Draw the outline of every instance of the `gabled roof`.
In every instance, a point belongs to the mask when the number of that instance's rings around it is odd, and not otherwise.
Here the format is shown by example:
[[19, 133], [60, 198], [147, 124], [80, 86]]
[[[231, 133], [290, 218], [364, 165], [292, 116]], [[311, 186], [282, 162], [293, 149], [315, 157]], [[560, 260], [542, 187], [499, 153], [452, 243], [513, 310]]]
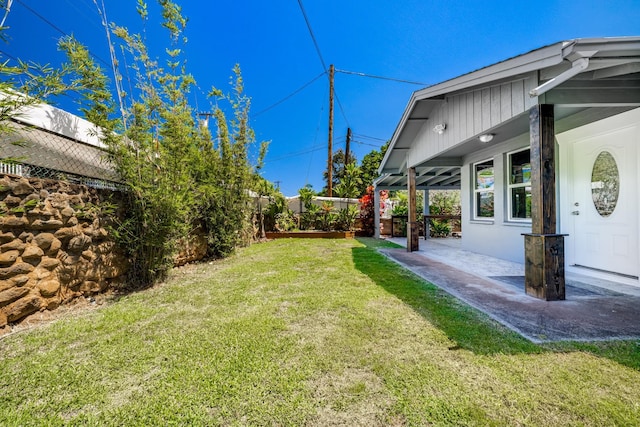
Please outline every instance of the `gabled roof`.
[[[579, 73], [590, 73], [601, 73], [601, 77], [605, 77], [640, 72], [640, 37], [597, 38], [586, 38], [563, 41], [545, 46], [437, 84], [418, 90], [413, 93], [395, 130], [388, 149], [378, 171], [383, 174], [391, 170], [398, 170], [404, 168], [405, 154], [410, 147], [424, 122], [447, 95], [488, 85], [531, 72], [538, 72], [540, 81], [553, 81], [545, 84], [553, 87], [555, 78], [564, 77], [568, 79]], [[588, 58], [582, 64], [582, 69], [574, 66], [583, 58]], [[541, 84], [537, 89], [549, 90]], [[531, 93], [530, 97], [538, 97], [539, 93]]]

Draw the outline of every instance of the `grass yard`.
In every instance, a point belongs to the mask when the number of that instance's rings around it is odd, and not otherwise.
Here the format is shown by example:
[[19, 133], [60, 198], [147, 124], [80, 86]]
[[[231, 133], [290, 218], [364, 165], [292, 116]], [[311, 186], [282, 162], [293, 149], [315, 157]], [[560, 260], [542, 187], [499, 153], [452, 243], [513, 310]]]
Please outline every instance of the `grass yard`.
[[568, 343], [540, 346], [529, 342], [377, 254], [375, 240], [277, 240], [243, 249], [227, 260], [177, 269], [166, 283], [139, 293], [123, 296], [95, 310], [80, 311], [75, 316], [0, 338], [0, 425], [301, 425], [320, 426], [483, 425], [581, 426], [640, 425], [640, 341], [604, 343]]

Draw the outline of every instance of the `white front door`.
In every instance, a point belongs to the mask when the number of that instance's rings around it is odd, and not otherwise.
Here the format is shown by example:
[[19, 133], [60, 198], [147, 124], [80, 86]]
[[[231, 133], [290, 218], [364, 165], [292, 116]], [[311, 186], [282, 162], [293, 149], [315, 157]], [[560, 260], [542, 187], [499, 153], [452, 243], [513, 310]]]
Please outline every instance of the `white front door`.
[[569, 205], [565, 204], [562, 208], [571, 210], [568, 220], [572, 234], [568, 239], [572, 252], [570, 259], [574, 265], [636, 278], [639, 274], [639, 228], [638, 197], [639, 193], [638, 150], [637, 146], [640, 142], [640, 110], [634, 110], [558, 135], [558, 139], [563, 143], [569, 143], [570, 163], [572, 170], [570, 177]]

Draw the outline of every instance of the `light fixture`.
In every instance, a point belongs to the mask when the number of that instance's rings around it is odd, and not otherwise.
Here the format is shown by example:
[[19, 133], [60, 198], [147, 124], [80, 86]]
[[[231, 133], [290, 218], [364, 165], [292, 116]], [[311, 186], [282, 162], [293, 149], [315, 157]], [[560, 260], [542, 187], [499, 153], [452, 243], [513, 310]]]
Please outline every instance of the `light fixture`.
[[479, 140], [483, 143], [487, 143], [491, 141], [494, 137], [494, 134], [484, 134], [479, 136]]
[[437, 124], [433, 129], [433, 131], [439, 134], [443, 134], [443, 133], [446, 128], [446, 124], [442, 123], [441, 124]]

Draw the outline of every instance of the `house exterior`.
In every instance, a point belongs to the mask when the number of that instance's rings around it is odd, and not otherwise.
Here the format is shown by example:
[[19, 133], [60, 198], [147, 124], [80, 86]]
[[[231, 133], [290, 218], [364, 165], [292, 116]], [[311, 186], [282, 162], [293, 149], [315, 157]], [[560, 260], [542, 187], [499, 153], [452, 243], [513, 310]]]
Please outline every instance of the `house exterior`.
[[[462, 204], [462, 245], [464, 249], [525, 264], [527, 294], [549, 300], [564, 299], [564, 271], [606, 278], [640, 287], [640, 215], [638, 211], [640, 192], [640, 37], [609, 38], [575, 39], [552, 44], [415, 92], [412, 96], [395, 131], [379, 170], [381, 175], [375, 183], [377, 189], [409, 189], [410, 204], [417, 190], [460, 189]], [[408, 251], [419, 247], [416, 232], [418, 219], [409, 217]]]
[[[48, 104], [38, 104], [23, 108], [14, 114], [9, 124], [15, 131], [0, 135], [0, 173], [4, 173], [32, 177], [63, 179], [72, 182], [98, 187], [114, 188], [112, 183], [120, 180], [112, 166], [105, 160], [107, 148], [99, 137], [99, 132], [94, 125], [82, 118]], [[3, 162], [7, 158], [13, 159], [18, 162]]]

